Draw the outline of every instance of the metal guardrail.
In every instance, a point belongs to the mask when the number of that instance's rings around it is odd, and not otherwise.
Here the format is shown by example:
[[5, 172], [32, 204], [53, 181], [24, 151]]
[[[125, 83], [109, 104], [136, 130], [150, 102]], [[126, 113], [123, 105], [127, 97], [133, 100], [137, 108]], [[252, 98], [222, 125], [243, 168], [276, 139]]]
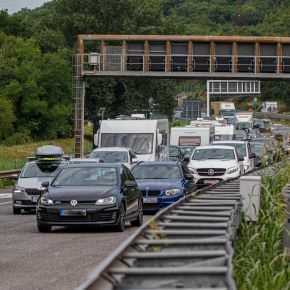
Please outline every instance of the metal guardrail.
[[254, 117], [259, 118], [271, 119], [282, 120], [290, 120], [290, 115], [286, 114], [272, 113], [268, 112], [270, 113], [259, 112], [255, 112], [254, 115]]
[[241, 201], [239, 179], [202, 189], [185, 197], [177, 202], [162, 210], [141, 227], [123, 243], [105, 260], [99, 265], [82, 285], [77, 290], [87, 289], [92, 290], [167, 290], [184, 289], [199, 290], [204, 289], [235, 290], [236, 286], [233, 277], [232, 260], [233, 252], [232, 241], [235, 237], [240, 220]]
[[21, 171], [20, 169], [13, 169], [15, 170], [0, 171], [0, 179], [3, 178], [11, 178], [15, 177], [19, 175]]

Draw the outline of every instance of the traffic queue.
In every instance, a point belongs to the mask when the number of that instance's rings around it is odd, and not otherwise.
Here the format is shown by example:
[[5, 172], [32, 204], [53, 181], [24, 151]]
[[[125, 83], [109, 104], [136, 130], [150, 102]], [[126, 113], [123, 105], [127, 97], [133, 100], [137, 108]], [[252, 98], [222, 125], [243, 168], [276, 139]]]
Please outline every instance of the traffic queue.
[[169, 127], [168, 120], [148, 120], [128, 117], [124, 119], [102, 121], [100, 128], [94, 138], [96, 148], [85, 159], [76, 159], [65, 156], [63, 150], [56, 146], [43, 146], [37, 149], [34, 156], [28, 159], [19, 176], [13, 191], [13, 214], [20, 214], [24, 211], [36, 211], [37, 228], [41, 232], [49, 232], [55, 226], [95, 225], [100, 226], [109, 226], [116, 231], [124, 231], [126, 223], [130, 222], [134, 227], [142, 225], [144, 212], [154, 212], [167, 206], [194, 191], [197, 187], [234, 179], [253, 170], [258, 166], [267, 166], [279, 158], [277, 140], [272, 135], [269, 120], [255, 120], [249, 113], [243, 113], [240, 118], [241, 122], [234, 123], [231, 117], [230, 125], [223, 117], [212, 120], [198, 119], [183, 127]]

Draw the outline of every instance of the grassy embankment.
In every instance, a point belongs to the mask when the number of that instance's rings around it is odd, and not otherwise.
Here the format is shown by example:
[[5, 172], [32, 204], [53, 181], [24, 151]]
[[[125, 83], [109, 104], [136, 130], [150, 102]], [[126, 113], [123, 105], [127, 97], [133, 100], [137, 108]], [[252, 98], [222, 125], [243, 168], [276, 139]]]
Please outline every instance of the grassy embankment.
[[[0, 171], [8, 170], [13, 169], [17, 169], [22, 167], [26, 161], [27, 156], [33, 156], [36, 148], [42, 145], [56, 145], [61, 146], [66, 154], [73, 154], [74, 150], [74, 141], [71, 137], [70, 139], [62, 139], [43, 141], [28, 144], [11, 146], [4, 146], [0, 145]], [[0, 180], [0, 188], [11, 185], [11, 181], [5, 180]], [[85, 141], [85, 152], [89, 152], [91, 149], [91, 145], [89, 141]]]
[[261, 196], [261, 206], [259, 220], [257, 223], [248, 223], [242, 220], [239, 236], [235, 246], [235, 255], [234, 259], [235, 271], [235, 277], [238, 290], [290, 290], [290, 260], [283, 251], [282, 244], [283, 230], [285, 214], [285, 204], [281, 195], [282, 188], [290, 181], [290, 164], [285, 162], [284, 166], [279, 166], [275, 175], [263, 177], [263, 184]]

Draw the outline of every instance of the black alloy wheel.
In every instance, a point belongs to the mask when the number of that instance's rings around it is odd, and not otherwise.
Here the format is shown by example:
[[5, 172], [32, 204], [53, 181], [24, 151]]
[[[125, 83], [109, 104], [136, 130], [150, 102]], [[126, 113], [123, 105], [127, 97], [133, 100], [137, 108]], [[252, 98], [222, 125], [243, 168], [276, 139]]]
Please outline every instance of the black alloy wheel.
[[51, 227], [52, 226], [48, 225], [37, 223], [37, 227], [39, 232], [44, 233], [50, 232], [51, 231]]
[[131, 221], [131, 225], [134, 226], [138, 227], [142, 225], [143, 223], [143, 205], [142, 200], [139, 200], [138, 205], [138, 214], [135, 220]]
[[125, 231], [125, 216], [126, 214], [125, 209], [123, 203], [120, 208], [119, 217], [117, 225], [116, 224], [115, 229], [117, 232], [121, 232]]

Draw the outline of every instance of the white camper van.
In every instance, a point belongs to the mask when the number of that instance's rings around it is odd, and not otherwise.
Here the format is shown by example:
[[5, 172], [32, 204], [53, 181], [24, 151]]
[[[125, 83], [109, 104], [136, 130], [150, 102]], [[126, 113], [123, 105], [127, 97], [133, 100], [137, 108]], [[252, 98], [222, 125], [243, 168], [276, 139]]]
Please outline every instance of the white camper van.
[[235, 129], [233, 125], [225, 125], [219, 124], [221, 125], [215, 125], [215, 129], [214, 138], [215, 141], [222, 141], [233, 140], [234, 136], [234, 129]]
[[213, 139], [214, 133], [214, 127], [212, 126], [205, 126], [201, 127], [197, 126], [188, 126], [184, 127], [175, 127], [171, 128], [170, 145], [183, 146], [202, 146], [210, 144]]
[[145, 161], [166, 160], [168, 157], [169, 135], [169, 125], [167, 119], [151, 120], [133, 119], [135, 120], [103, 120], [97, 133], [94, 137], [94, 142], [96, 146], [100, 148], [105, 147], [124, 147], [131, 148], [136, 155], [138, 161]]

